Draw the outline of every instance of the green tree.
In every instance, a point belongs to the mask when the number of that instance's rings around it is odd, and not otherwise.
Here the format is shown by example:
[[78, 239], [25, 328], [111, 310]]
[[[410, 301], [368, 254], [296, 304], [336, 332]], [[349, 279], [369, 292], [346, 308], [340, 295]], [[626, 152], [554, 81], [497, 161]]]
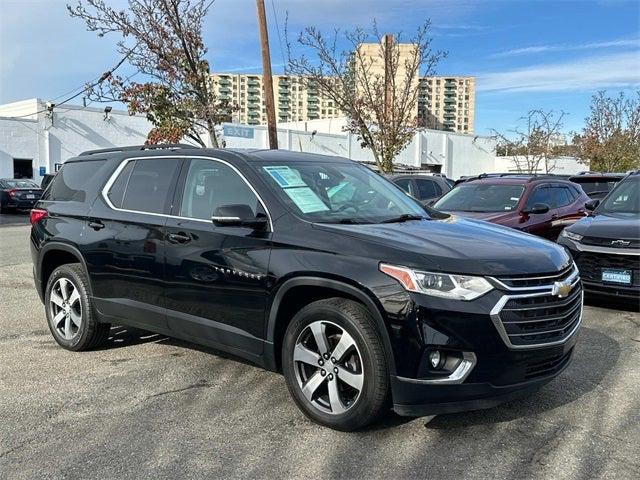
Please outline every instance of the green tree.
[[577, 155], [582, 162], [589, 165], [590, 170], [609, 172], [631, 170], [640, 168], [640, 91], [636, 92], [635, 98], [628, 98], [622, 92], [616, 97], [609, 97], [603, 90], [593, 96], [589, 116], [585, 120], [585, 126], [582, 133], [575, 135], [573, 141]]

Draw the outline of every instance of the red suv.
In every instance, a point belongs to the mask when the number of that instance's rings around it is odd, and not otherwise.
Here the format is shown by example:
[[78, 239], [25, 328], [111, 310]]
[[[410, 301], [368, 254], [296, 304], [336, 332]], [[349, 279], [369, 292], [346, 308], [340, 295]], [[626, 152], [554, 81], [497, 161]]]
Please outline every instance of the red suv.
[[484, 220], [513, 228], [555, 241], [564, 227], [574, 223], [585, 215], [585, 203], [591, 200], [578, 185], [558, 177], [546, 176], [503, 175], [498, 177], [480, 177], [468, 180], [458, 185], [434, 204], [434, 208], [446, 212]]

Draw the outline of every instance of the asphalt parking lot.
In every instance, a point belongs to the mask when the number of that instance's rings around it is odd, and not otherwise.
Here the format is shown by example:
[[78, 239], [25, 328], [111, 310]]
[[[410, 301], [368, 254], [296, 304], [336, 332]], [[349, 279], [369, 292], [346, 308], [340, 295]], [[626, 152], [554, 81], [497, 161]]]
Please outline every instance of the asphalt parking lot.
[[107, 348], [94, 352], [70, 353], [56, 346], [47, 328], [43, 308], [33, 287], [28, 244], [28, 226], [0, 225], [0, 478], [199, 478], [203, 477], [352, 478], [640, 478], [640, 313], [588, 305], [574, 361], [564, 373], [533, 396], [489, 410], [427, 418], [402, 418], [390, 413], [382, 424], [358, 433], [337, 433], [306, 421], [290, 399], [281, 376], [200, 347], [137, 330], [114, 327]]

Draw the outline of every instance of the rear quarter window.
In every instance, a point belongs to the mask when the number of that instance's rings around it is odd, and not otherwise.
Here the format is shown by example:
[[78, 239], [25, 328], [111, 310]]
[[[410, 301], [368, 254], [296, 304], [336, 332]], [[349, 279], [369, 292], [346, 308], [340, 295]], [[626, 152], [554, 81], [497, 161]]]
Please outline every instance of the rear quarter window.
[[83, 202], [87, 201], [87, 189], [91, 185], [101, 169], [105, 164], [106, 160], [90, 160], [65, 163], [62, 168], [55, 176], [42, 196], [42, 200], [59, 201], [68, 201]]

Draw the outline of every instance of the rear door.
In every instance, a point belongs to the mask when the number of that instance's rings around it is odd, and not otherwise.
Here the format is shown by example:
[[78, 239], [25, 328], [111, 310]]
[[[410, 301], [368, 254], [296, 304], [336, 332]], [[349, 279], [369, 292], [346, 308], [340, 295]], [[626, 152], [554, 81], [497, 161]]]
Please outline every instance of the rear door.
[[553, 189], [555, 193], [556, 216], [552, 221], [552, 234], [557, 233], [556, 238], [564, 228], [571, 225], [584, 216], [584, 204], [579, 200], [581, 195], [577, 188], [569, 185], [561, 184], [554, 184]]
[[175, 335], [233, 352], [258, 356], [262, 353], [267, 295], [267, 272], [271, 246], [271, 229], [256, 231], [249, 227], [213, 225], [211, 218], [218, 207], [225, 205], [248, 205], [254, 215], [267, 215], [264, 205], [240, 172], [229, 163], [209, 158], [194, 158], [184, 167], [174, 201], [173, 212], [166, 225], [166, 301], [168, 326]]
[[182, 159], [164, 157], [129, 158], [121, 163], [104, 187], [91, 209], [84, 233], [83, 253], [86, 259], [96, 307], [111, 320], [159, 332], [166, 332], [166, 318], [164, 312], [164, 230]]

